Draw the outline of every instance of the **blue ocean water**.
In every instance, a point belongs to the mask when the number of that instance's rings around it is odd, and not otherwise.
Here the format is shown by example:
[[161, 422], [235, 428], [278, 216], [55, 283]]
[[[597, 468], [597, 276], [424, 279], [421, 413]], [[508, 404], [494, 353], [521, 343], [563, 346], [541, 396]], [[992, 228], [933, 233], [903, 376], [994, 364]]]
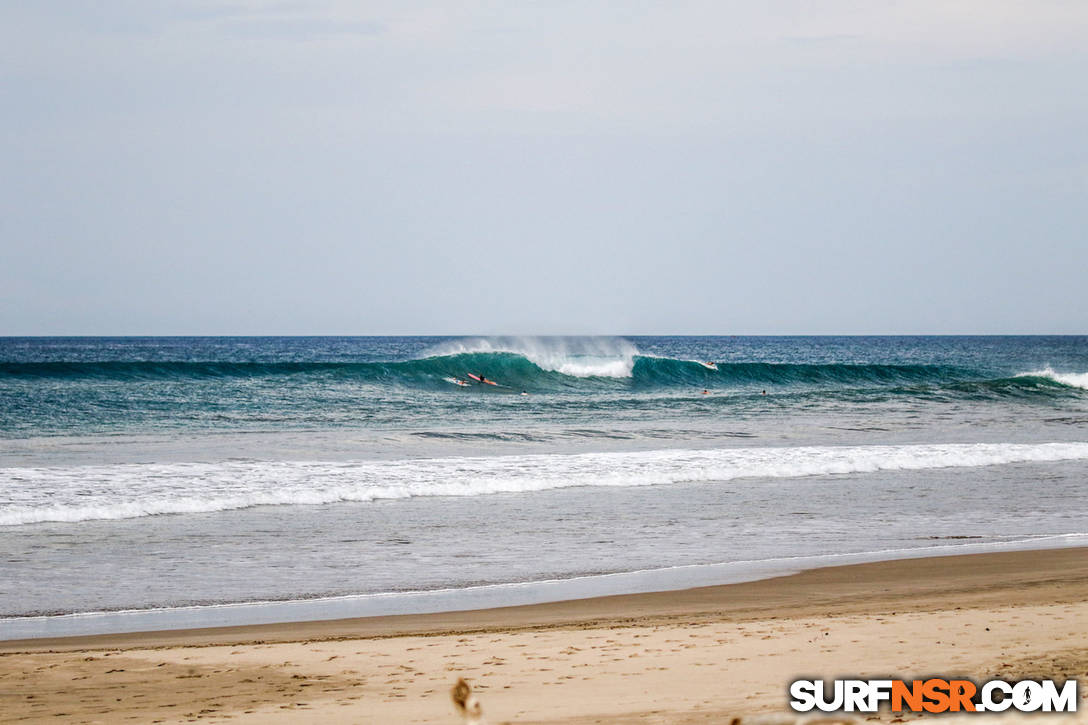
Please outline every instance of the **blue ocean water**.
[[999, 545], [1088, 534], [1088, 337], [831, 337], [387, 338], [0, 338], [0, 616], [10, 617], [445, 589], [722, 563], [963, 545]]

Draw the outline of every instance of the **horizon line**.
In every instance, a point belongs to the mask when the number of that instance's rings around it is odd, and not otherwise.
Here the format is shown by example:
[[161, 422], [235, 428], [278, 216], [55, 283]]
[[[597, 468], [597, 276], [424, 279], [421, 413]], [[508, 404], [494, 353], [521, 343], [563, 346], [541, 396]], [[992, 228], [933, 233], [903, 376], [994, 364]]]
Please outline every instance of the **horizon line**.
[[0, 339], [96, 338], [398, 338], [505, 338], [509, 337], [536, 338], [627, 338], [650, 337], [725, 338], [827, 337], [1088, 337], [1088, 332], [909, 332], [867, 332], [833, 333], [822, 332], [818, 333], [401, 333], [389, 334], [355, 333], [178, 333], [156, 334], [129, 333], [117, 334], [76, 333], [62, 334], [51, 333], [37, 334], [0, 334]]

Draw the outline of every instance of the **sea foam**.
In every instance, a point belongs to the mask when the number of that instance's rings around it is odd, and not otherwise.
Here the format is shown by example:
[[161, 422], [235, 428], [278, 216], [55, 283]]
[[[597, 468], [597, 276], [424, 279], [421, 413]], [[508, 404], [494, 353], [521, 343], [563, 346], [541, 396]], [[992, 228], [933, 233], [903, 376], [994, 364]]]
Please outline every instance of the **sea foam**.
[[131, 518], [167, 514], [202, 513], [269, 505], [314, 505], [431, 496], [474, 496], [498, 493], [519, 493], [580, 486], [646, 486], [685, 482], [721, 482], [742, 479], [752, 480], [825, 475], [1088, 459], [1088, 442], [1033, 444], [953, 444], [820, 447], [778, 447], [683, 450], [418, 459], [394, 461], [230, 461], [218, 463], [173, 463], [0, 469], [7, 502], [0, 506], [0, 526]]

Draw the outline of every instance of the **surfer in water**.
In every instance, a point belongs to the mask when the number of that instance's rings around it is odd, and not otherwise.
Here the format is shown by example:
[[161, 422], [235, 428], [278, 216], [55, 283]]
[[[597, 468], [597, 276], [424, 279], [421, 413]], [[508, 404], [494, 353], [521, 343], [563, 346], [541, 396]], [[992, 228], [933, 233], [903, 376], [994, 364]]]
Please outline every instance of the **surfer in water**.
[[492, 381], [490, 381], [482, 374], [478, 374], [477, 376], [481, 384], [488, 383], [492, 383]]

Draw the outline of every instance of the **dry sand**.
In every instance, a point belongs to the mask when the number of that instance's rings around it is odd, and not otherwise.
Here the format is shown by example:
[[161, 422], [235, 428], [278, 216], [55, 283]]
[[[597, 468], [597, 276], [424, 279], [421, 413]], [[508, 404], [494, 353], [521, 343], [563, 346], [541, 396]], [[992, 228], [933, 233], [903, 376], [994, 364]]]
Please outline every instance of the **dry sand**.
[[[746, 584], [459, 613], [0, 643], [0, 720], [7, 722], [186, 722], [457, 723], [448, 690], [460, 675], [474, 684], [490, 723], [669, 723], [728, 722], [734, 716], [774, 719], [787, 716], [786, 684], [797, 677], [957, 675], [974, 679], [1077, 678], [1088, 685], [1088, 548], [929, 558], [830, 568]], [[1059, 723], [1083, 722], [1088, 705], [1076, 716], [1052, 716]]]

